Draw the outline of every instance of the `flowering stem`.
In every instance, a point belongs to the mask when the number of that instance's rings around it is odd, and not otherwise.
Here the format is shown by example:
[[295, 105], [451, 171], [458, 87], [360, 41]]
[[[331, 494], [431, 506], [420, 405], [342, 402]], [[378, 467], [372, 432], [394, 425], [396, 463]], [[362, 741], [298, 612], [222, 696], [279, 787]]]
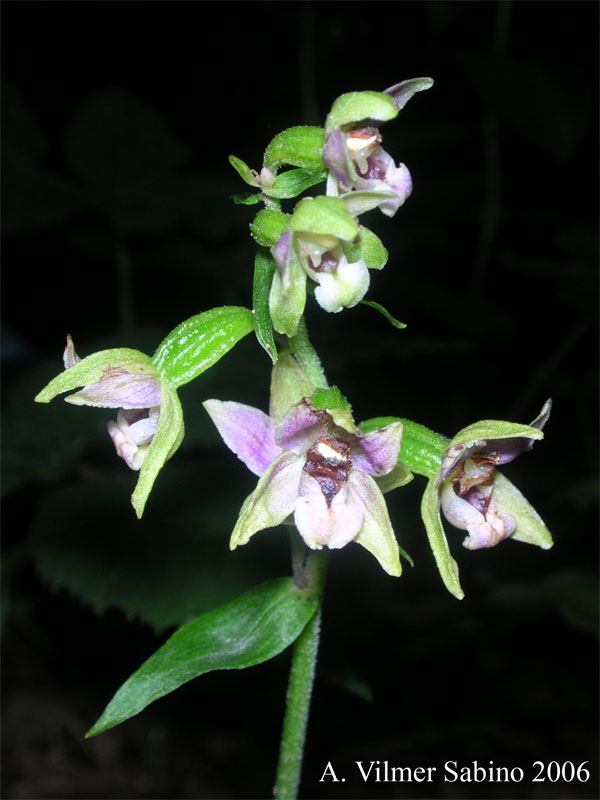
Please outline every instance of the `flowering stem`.
[[309, 339], [305, 320], [303, 316], [300, 320], [296, 334], [289, 341], [291, 351], [296, 360], [300, 365], [309, 379], [317, 389], [321, 389], [328, 388], [328, 384], [319, 358]]
[[[305, 739], [319, 642], [321, 615], [321, 604], [318, 609], [295, 642], [288, 686], [286, 709], [274, 795], [277, 800], [295, 800], [300, 779]], [[307, 551], [306, 547], [298, 541], [299, 537], [293, 533], [293, 557], [294, 579], [299, 588], [306, 588], [322, 594], [328, 551]]]

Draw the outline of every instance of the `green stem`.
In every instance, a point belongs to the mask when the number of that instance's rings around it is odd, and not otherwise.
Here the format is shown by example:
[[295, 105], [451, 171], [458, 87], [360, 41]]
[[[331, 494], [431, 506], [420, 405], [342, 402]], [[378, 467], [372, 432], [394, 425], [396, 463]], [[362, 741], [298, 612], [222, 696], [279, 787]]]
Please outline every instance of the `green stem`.
[[328, 384], [319, 358], [309, 339], [305, 320], [303, 316], [300, 320], [296, 334], [290, 338], [289, 343], [290, 349], [292, 354], [316, 389], [321, 389], [328, 388]]
[[[318, 651], [321, 619], [321, 604], [318, 610], [295, 642], [288, 686], [286, 709], [274, 795], [277, 800], [295, 800], [299, 785], [307, 726]], [[299, 537], [294, 532], [292, 541], [293, 555], [294, 580], [300, 588], [308, 588], [322, 595], [328, 551], [309, 551], [299, 543]]]

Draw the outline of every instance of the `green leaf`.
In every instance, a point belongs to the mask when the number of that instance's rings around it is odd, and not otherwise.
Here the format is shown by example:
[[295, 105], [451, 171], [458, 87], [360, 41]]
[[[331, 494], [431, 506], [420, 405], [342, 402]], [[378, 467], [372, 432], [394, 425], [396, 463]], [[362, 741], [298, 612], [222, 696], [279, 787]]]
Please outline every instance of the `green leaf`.
[[263, 187], [263, 192], [270, 197], [281, 199], [289, 199], [297, 196], [307, 189], [326, 180], [328, 172], [326, 168], [322, 167], [318, 170], [294, 169], [282, 173], [276, 177], [274, 184], [270, 187]]
[[346, 93], [337, 98], [334, 102], [326, 120], [325, 131], [326, 137], [334, 129], [369, 119], [378, 122], [383, 122], [395, 118], [398, 114], [398, 110], [392, 98], [384, 93], [372, 91]]
[[249, 185], [254, 187], [258, 186], [258, 180], [255, 174], [245, 162], [235, 156], [230, 155], [228, 159], [232, 167], [236, 170], [243, 181]]
[[286, 225], [286, 230], [333, 236], [346, 241], [351, 241], [355, 239], [359, 231], [357, 224], [348, 211], [343, 200], [336, 197], [318, 196], [314, 198], [303, 198], [296, 206], [294, 212]]
[[430, 479], [422, 498], [421, 511], [423, 521], [425, 525], [429, 541], [439, 572], [448, 591], [458, 599], [463, 599], [464, 593], [460, 584], [458, 567], [450, 552], [439, 513], [438, 488], [434, 479]]
[[275, 364], [278, 358], [273, 333], [273, 328], [269, 308], [269, 297], [274, 274], [277, 268], [274, 260], [269, 253], [259, 248], [256, 254], [254, 265], [253, 294], [253, 302], [255, 333], [259, 342]]
[[290, 165], [314, 171], [322, 170], [322, 152], [324, 144], [324, 133], [322, 128], [314, 126], [296, 126], [282, 131], [273, 138], [265, 150], [263, 165], [273, 168], [283, 165]]
[[88, 737], [104, 731], [137, 714], [153, 701], [173, 691], [194, 678], [216, 669], [243, 669], [266, 661], [277, 655], [294, 642], [317, 610], [319, 598], [317, 593], [297, 589], [290, 577], [261, 584], [232, 601], [203, 615], [182, 627], [126, 681], [113, 698], [100, 718], [88, 733]]
[[274, 246], [280, 237], [286, 222], [289, 218], [289, 215], [274, 209], [262, 209], [256, 215], [254, 219], [250, 224], [250, 229], [253, 237], [259, 245], [266, 247], [270, 247]]
[[169, 381], [172, 386], [176, 388], [192, 380], [216, 363], [254, 328], [253, 315], [249, 309], [236, 306], [224, 306], [214, 308], [190, 318], [175, 328], [158, 347], [152, 359], [152, 363]]
[[365, 305], [374, 309], [383, 315], [394, 327], [398, 329], [403, 329], [407, 327], [406, 324], [401, 322], [394, 317], [380, 304], [374, 301], [368, 301], [362, 300], [361, 303]]

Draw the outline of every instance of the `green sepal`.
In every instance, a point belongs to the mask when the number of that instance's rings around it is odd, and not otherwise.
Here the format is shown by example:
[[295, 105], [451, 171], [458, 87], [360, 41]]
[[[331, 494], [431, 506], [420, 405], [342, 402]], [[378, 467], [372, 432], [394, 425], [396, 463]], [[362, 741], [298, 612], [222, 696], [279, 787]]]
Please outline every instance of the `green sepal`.
[[254, 328], [253, 314], [246, 307], [224, 306], [211, 309], [188, 319], [175, 328], [161, 343], [152, 358], [152, 362], [159, 372], [168, 379], [170, 384], [175, 388], [188, 383], [217, 362]]
[[96, 352], [84, 358], [52, 379], [34, 398], [35, 402], [48, 403], [59, 394], [73, 389], [100, 381], [106, 370], [116, 368], [120, 368], [132, 373], [141, 374], [156, 375], [156, 370], [148, 356], [136, 350], [127, 348], [116, 348]]
[[307, 276], [295, 254], [289, 261], [285, 284], [282, 281], [278, 271], [274, 272], [269, 299], [269, 309], [273, 327], [278, 333], [290, 336], [295, 335], [306, 304], [306, 286]]
[[397, 488], [399, 488], [411, 482], [415, 477], [405, 464], [399, 463], [388, 474], [381, 476], [375, 476], [375, 480], [381, 491], [385, 494]]
[[365, 91], [361, 92], [352, 92], [341, 95], [334, 102], [326, 119], [325, 128], [325, 136], [329, 135], [335, 128], [350, 125], [366, 120], [372, 120], [378, 122], [384, 122], [395, 118], [398, 114], [398, 110], [392, 98], [384, 93], [373, 91]]
[[387, 320], [391, 324], [398, 329], [405, 329], [407, 325], [398, 320], [394, 317], [382, 305], [374, 301], [369, 301], [361, 300], [360, 303], [367, 306], [372, 308], [377, 311], [384, 316]]
[[278, 357], [273, 334], [273, 328], [269, 308], [269, 296], [274, 275], [277, 268], [275, 261], [268, 252], [260, 248], [256, 254], [254, 263], [253, 296], [254, 326], [257, 339], [275, 364]]
[[99, 719], [85, 736], [90, 737], [107, 730], [139, 713], [152, 702], [168, 694], [194, 678], [217, 669], [243, 669], [266, 661], [276, 656], [295, 641], [317, 610], [319, 602], [319, 593], [297, 588], [291, 578], [283, 578], [261, 584], [230, 602], [204, 614], [178, 629], [119, 689]]
[[345, 202], [339, 198], [320, 195], [314, 198], [305, 198], [299, 201], [291, 217], [286, 224], [286, 230], [304, 232], [320, 235], [329, 235], [345, 241], [353, 241], [358, 234], [359, 230], [356, 222], [348, 211]]
[[481, 441], [483, 445], [487, 441], [507, 438], [522, 437], [538, 440], [544, 439], [543, 431], [538, 428], [502, 420], [482, 420], [468, 426], [457, 433], [448, 444], [449, 448], [462, 443], [467, 447]]
[[297, 196], [309, 188], [326, 180], [328, 173], [327, 169], [323, 166], [317, 170], [309, 170], [301, 168], [288, 170], [278, 175], [275, 180], [274, 184], [270, 187], [263, 187], [264, 194], [270, 197], [278, 199], [289, 199]]
[[254, 205], [260, 203], [263, 199], [263, 193], [261, 192], [251, 194], [235, 194], [230, 196], [230, 198], [235, 204], [244, 205]]
[[351, 405], [341, 392], [337, 386], [333, 386], [323, 389], [317, 389], [310, 398], [311, 405], [316, 409], [321, 410], [326, 410], [332, 418], [335, 424], [356, 435], [358, 434], [358, 430], [354, 422], [352, 415], [352, 409]]
[[364, 547], [377, 559], [384, 570], [393, 577], [399, 577], [402, 572], [399, 547], [391, 523], [386, 503], [381, 490], [372, 476], [363, 473], [361, 482], [352, 481], [352, 490], [360, 496], [365, 510], [365, 514], [361, 528], [354, 541]]
[[362, 259], [368, 268], [378, 270], [383, 268], [387, 262], [388, 258], [388, 252], [377, 235], [364, 226], [359, 225], [359, 240], [355, 243], [343, 243], [342, 248], [347, 259], [351, 263]]
[[499, 512], [510, 514], [516, 520], [516, 527], [510, 538], [514, 540], [536, 545], [545, 550], [553, 547], [553, 539], [548, 529], [536, 511], [517, 488], [500, 472], [496, 471], [494, 478], [493, 493], [494, 502]]
[[248, 165], [243, 161], [235, 156], [230, 155], [228, 159], [230, 164], [234, 168], [245, 183], [254, 187], [260, 186], [256, 175]]
[[161, 388], [161, 405], [157, 428], [141, 468], [136, 486], [131, 498], [137, 517], [141, 518], [149, 495], [158, 474], [168, 459], [175, 453], [184, 438], [184, 429], [183, 414], [180, 402], [176, 393], [166, 380], [162, 378], [160, 382]]
[[303, 369], [288, 349], [280, 351], [278, 359], [272, 370], [270, 388], [270, 400], [269, 415], [277, 424], [291, 407], [306, 397], [310, 397], [313, 393], [315, 388]]
[[463, 599], [464, 593], [460, 584], [458, 566], [450, 552], [442, 524], [439, 511], [439, 494], [436, 480], [430, 479], [423, 495], [421, 506], [421, 513], [431, 548], [441, 577], [448, 591], [458, 599]]
[[250, 224], [250, 229], [253, 237], [259, 245], [266, 247], [270, 247], [274, 246], [280, 237], [286, 222], [289, 218], [289, 215], [274, 209], [262, 209], [256, 215], [254, 219]]
[[283, 165], [289, 165], [313, 171], [317, 171], [323, 168], [322, 157], [322, 152], [324, 144], [324, 132], [322, 128], [314, 126], [295, 126], [282, 131], [273, 138], [265, 150], [263, 164], [271, 168]]

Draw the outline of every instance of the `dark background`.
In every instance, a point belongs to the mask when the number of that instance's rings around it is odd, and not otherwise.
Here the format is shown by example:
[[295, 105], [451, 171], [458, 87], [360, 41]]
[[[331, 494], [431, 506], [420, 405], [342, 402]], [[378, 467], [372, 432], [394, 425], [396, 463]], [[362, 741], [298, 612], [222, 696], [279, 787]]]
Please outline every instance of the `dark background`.
[[[184, 445], [160, 475], [141, 523], [135, 520], [128, 500], [136, 478], [116, 460], [104, 429], [110, 413], [32, 402], [33, 395], [60, 369], [65, 333], [72, 333], [80, 356], [108, 346], [133, 346], [151, 353], [166, 333], [183, 319], [215, 305], [249, 305], [253, 247], [247, 227], [257, 208], [232, 205], [229, 195], [245, 189], [226, 160], [231, 152], [258, 169], [266, 143], [285, 126], [322, 123], [335, 96], [350, 90], [379, 89], [413, 76], [430, 75], [436, 82], [383, 128], [384, 146], [413, 173], [414, 194], [391, 221], [372, 211], [366, 223], [380, 234], [392, 255], [385, 271], [372, 275], [370, 294], [410, 327], [398, 332], [364, 305], [330, 317], [309, 300], [308, 326], [329, 377], [352, 400], [357, 420], [388, 413], [412, 418], [449, 435], [482, 417], [531, 421], [549, 395], [555, 404], [543, 444], [504, 470], [542, 514], [557, 542], [549, 552], [511, 541], [489, 551], [462, 551], [463, 533], [447, 529], [467, 597], [459, 603], [446, 592], [434, 567], [418, 512], [423, 478], [388, 497], [398, 541], [416, 560], [400, 580], [390, 579], [361, 548], [349, 547], [331, 558], [322, 640], [301, 795], [308, 798], [597, 798], [596, 484], [597, 468], [597, 4], [589, 2], [189, 3], [3, 3], [3, 391], [4, 597], [3, 797], [10, 798], [257, 798], [271, 795], [290, 653], [251, 670], [208, 674], [145, 710], [142, 715], [90, 741], [82, 738], [120, 684], [178, 625], [262, 580], [289, 573], [287, 537], [281, 529], [265, 532], [231, 555], [227, 547], [230, 529], [255, 480], [219, 442], [199, 404], [209, 396], [267, 406], [268, 360], [250, 336], [212, 371], [180, 391], [188, 431]], [[527, 776], [522, 783], [363, 784], [352, 764], [373, 759], [405, 766], [482, 765], [521, 767]], [[589, 782], [531, 783], [537, 761], [590, 762]], [[318, 783], [330, 759], [346, 784]]]

